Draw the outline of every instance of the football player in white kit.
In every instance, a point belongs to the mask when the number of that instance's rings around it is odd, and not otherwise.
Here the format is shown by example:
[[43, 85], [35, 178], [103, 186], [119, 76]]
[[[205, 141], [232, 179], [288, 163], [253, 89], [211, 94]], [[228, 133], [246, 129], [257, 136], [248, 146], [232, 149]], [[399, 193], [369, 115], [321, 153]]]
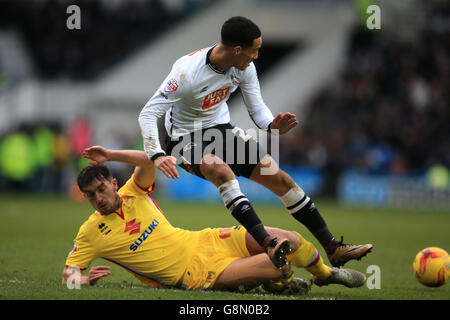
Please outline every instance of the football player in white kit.
[[[174, 64], [171, 71], [160, 87], [145, 105], [139, 116], [139, 122], [144, 141], [144, 150], [157, 168], [170, 178], [178, 178], [177, 163], [187, 171], [211, 182], [216, 186], [232, 216], [242, 224], [268, 254], [274, 264], [279, 267], [287, 262], [285, 255], [289, 252], [289, 240], [270, 237], [249, 201], [241, 191], [236, 176], [243, 176], [265, 186], [277, 195], [294, 218], [306, 226], [323, 246], [332, 265], [338, 267], [353, 259], [359, 259], [372, 250], [372, 244], [358, 245], [345, 244], [335, 239], [312, 201], [287, 173], [280, 169], [270, 155], [253, 139], [244, 139], [237, 135], [229, 134], [235, 127], [231, 125], [227, 101], [230, 95], [238, 86], [241, 90], [244, 101], [250, 116], [256, 125], [270, 134], [285, 134], [298, 124], [296, 116], [290, 113], [279, 113], [275, 118], [262, 99], [257, 73], [253, 60], [257, 59], [262, 40], [260, 29], [249, 19], [242, 17], [232, 17], [223, 24], [221, 31], [221, 41], [216, 45], [193, 52], [178, 59]], [[160, 144], [156, 119], [164, 115], [168, 137], [164, 151]], [[270, 174], [263, 174], [266, 168], [277, 168]], [[252, 162], [251, 155], [255, 154], [256, 149], [257, 159]]]

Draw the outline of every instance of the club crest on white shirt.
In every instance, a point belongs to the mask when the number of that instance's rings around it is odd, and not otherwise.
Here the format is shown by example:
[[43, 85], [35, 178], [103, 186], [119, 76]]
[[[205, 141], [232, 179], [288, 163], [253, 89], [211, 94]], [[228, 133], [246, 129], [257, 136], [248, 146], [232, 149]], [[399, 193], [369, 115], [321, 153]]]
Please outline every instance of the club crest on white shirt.
[[176, 79], [173, 78], [169, 80], [164, 89], [164, 92], [168, 93], [176, 91], [178, 88], [178, 84], [176, 80]]

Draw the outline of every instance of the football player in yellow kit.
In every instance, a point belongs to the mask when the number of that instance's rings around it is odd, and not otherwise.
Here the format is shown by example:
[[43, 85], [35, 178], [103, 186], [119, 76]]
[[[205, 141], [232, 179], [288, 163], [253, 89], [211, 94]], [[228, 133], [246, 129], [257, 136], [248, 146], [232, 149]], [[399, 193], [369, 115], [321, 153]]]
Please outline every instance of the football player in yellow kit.
[[[290, 241], [291, 248], [287, 256], [289, 263], [281, 268], [276, 268], [261, 247], [242, 226], [227, 228], [207, 228], [200, 231], [191, 231], [173, 227], [150, 194], [154, 190], [155, 170], [153, 163], [143, 151], [131, 150], [111, 150], [98, 146], [85, 149], [84, 157], [91, 159], [90, 165], [84, 168], [77, 177], [80, 189], [96, 211], [80, 227], [73, 250], [69, 253], [63, 273], [63, 283], [67, 283], [69, 277], [78, 276], [81, 284], [94, 284], [101, 278], [111, 273], [108, 266], [93, 266], [86, 277], [82, 273], [94, 259], [101, 258], [116, 263], [129, 271], [142, 281], [152, 287], [233, 290], [240, 286], [251, 287], [264, 283], [269, 288], [281, 288], [298, 285], [305, 287], [306, 282], [292, 277], [291, 265], [305, 268], [312, 274], [314, 283], [320, 286], [334, 283], [352, 287], [363, 286], [366, 276], [355, 270], [333, 268], [325, 265], [316, 248], [298, 233], [275, 228], [266, 227], [268, 233], [272, 236]], [[119, 189], [117, 181], [103, 163], [107, 161], [119, 161], [136, 167], [133, 174], [123, 187]]]

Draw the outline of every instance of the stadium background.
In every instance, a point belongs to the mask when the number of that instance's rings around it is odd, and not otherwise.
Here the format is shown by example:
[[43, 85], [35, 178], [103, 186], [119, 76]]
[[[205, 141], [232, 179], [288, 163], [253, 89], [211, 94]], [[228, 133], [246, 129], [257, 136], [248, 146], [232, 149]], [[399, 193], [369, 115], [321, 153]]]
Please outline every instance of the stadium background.
[[[315, 200], [332, 229], [349, 237], [352, 242], [375, 242], [375, 252], [362, 264], [350, 264], [355, 268], [397, 260], [403, 261], [401, 267], [382, 267], [383, 277], [399, 280], [385, 298], [450, 298], [448, 286], [440, 291], [422, 291], [409, 270], [416, 251], [431, 245], [450, 249], [448, 230], [450, 219], [450, 169], [449, 45], [450, 25], [448, 1], [425, 1], [228, 0], [119, 0], [111, 1], [5, 0], [0, 2], [0, 212], [2, 216], [0, 254], [0, 286], [9, 287], [0, 298], [21, 298], [72, 297], [59, 289], [36, 296], [21, 287], [27, 277], [36, 278], [43, 274], [47, 285], [56, 281], [78, 226], [91, 211], [73, 183], [78, 170], [88, 162], [79, 156], [85, 147], [96, 144], [111, 148], [143, 148], [136, 116], [164, 78], [175, 60], [182, 55], [218, 42], [220, 25], [231, 15], [244, 15], [255, 21], [263, 31], [263, 46], [256, 64], [265, 101], [274, 114], [288, 111], [297, 114], [301, 126], [280, 138], [278, 161]], [[183, 178], [171, 182], [158, 173], [155, 197], [175, 225], [193, 229], [234, 224], [213, 185], [178, 170]], [[254, 204], [266, 225], [298, 229], [311, 239], [310, 233], [288, 216], [277, 197], [256, 184], [240, 179], [243, 191]], [[246, 130], [254, 127], [237, 91], [229, 102], [232, 123]], [[366, 9], [372, 3], [381, 8], [381, 30], [368, 30]], [[77, 4], [81, 10], [81, 29], [67, 29], [67, 6]], [[122, 184], [132, 171], [126, 164], [110, 163], [114, 174]], [[321, 291], [338, 298], [369, 298], [363, 293], [338, 295], [332, 290]], [[30, 276], [24, 270], [31, 264], [37, 268]], [[403, 284], [417, 295], [404, 295]], [[54, 252], [39, 259], [37, 251]], [[111, 286], [122, 281], [112, 276]]]

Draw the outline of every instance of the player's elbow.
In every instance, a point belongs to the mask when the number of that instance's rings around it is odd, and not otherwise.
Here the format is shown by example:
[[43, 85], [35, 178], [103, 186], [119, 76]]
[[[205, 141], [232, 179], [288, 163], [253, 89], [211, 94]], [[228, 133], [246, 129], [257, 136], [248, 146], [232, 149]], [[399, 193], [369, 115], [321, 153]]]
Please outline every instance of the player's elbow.
[[145, 111], [145, 107], [141, 112], [138, 117], [138, 121], [140, 128], [141, 132], [144, 136], [150, 132], [156, 127], [157, 127], [157, 119], [158, 119], [156, 115], [150, 112]]
[[140, 125], [140, 126], [142, 130], [143, 126], [147, 120], [148, 119], [148, 115], [146, 111], [145, 113], [145, 107], [140, 113], [138, 117], [138, 122]]
[[151, 109], [147, 104], [141, 111], [139, 114], [138, 119], [139, 123], [140, 122], [147, 119], [152, 116], [153, 113]]

